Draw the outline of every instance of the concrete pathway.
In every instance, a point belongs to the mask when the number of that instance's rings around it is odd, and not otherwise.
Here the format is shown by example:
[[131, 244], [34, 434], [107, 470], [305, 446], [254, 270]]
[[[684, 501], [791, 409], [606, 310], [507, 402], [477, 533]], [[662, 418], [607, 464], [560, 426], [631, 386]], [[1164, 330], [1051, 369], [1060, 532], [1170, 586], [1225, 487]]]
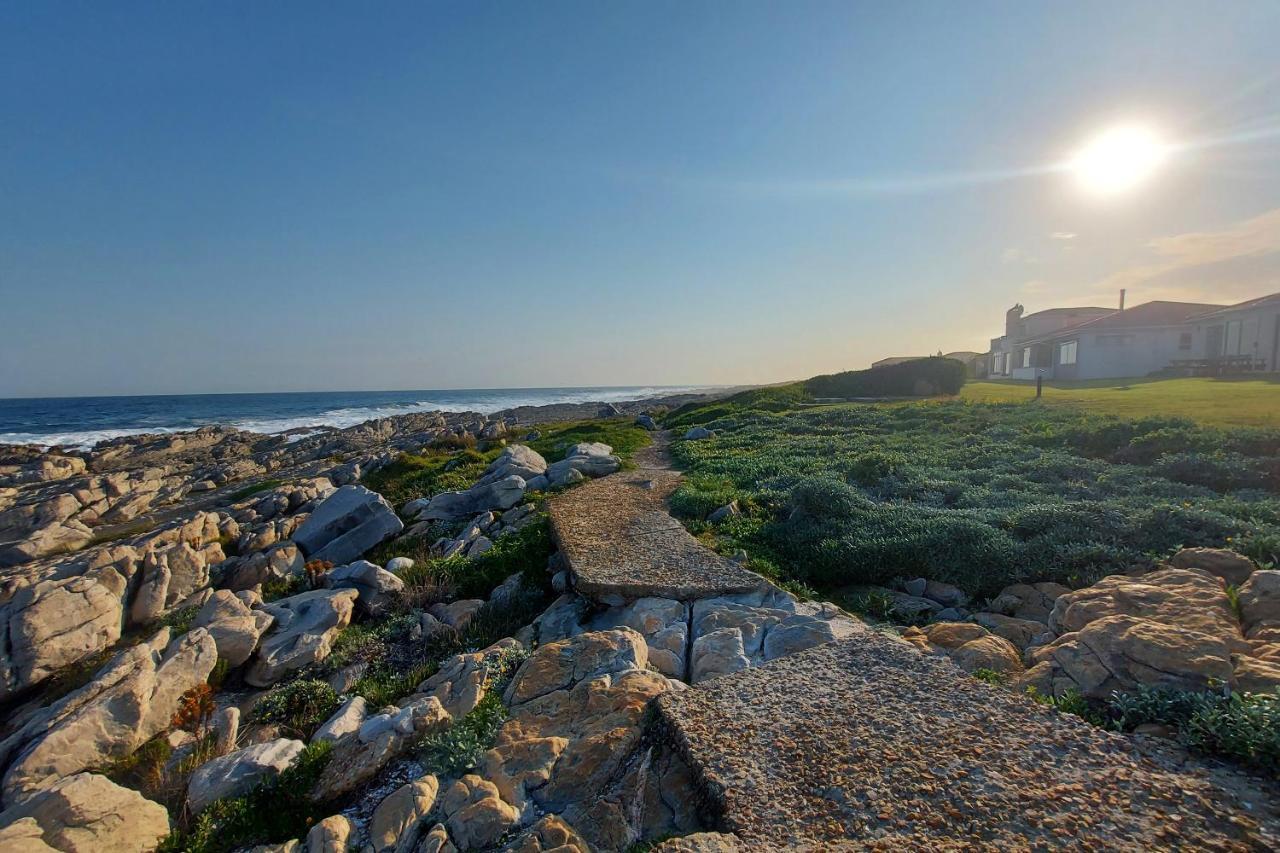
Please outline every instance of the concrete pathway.
[[654, 444], [636, 454], [637, 469], [620, 472], [585, 484], [551, 499], [549, 511], [552, 529], [569, 568], [576, 592], [603, 603], [618, 604], [646, 596], [688, 601], [761, 589], [764, 579], [700, 544], [667, 510], [666, 501], [679, 485], [681, 475], [672, 469], [666, 449], [669, 435], [657, 432]]

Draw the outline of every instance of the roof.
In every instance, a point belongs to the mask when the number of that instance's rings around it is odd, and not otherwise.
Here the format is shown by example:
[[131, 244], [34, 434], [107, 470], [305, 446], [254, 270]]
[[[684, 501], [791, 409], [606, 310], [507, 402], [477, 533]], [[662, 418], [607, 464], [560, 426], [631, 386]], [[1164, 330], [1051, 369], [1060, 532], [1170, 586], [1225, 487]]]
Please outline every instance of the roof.
[[1180, 325], [1197, 316], [1226, 307], [1221, 305], [1164, 301], [1152, 301], [1071, 326], [1044, 335], [1037, 340], [1047, 340], [1073, 336], [1083, 331], [1100, 332], [1123, 329]]
[[1019, 320], [1024, 321], [1036, 317], [1059, 314], [1064, 314], [1084, 312], [1100, 312], [1113, 311], [1116, 309], [1096, 306], [1084, 306], [1082, 307], [1069, 307], [1044, 309], [1033, 313], [1022, 316]]
[[1273, 303], [1280, 306], [1280, 293], [1275, 293], [1224, 307], [1219, 307], [1207, 313], [1196, 315], [1193, 319], [1197, 321], [1206, 320], [1237, 311], [1248, 310], [1265, 307]]

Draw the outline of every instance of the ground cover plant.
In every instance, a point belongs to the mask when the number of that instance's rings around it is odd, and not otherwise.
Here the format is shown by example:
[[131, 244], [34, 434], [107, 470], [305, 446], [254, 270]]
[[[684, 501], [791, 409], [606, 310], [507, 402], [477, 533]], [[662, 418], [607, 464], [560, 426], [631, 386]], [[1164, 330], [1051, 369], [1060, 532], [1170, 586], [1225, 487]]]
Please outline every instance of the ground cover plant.
[[958, 360], [939, 357], [930, 357], [876, 368], [813, 377], [803, 384], [812, 397], [827, 398], [932, 396], [942, 394], [955, 395], [965, 383], [966, 373], [965, 365]]
[[826, 591], [857, 584], [885, 584], [898, 577], [923, 576], [957, 585], [974, 595], [991, 595], [1009, 583], [1051, 580], [1079, 587], [1138, 563], [1150, 563], [1183, 546], [1229, 546], [1265, 564], [1280, 561], [1280, 430], [1215, 428], [1170, 416], [1128, 420], [1061, 407], [934, 401], [888, 405], [803, 406], [800, 401], [772, 407], [769, 394], [744, 402], [734, 399], [672, 413], [681, 426], [700, 422], [717, 432], [712, 439], [674, 442], [675, 461], [690, 475], [672, 500], [673, 510], [694, 521], [735, 498], [744, 512], [716, 528], [720, 540], [776, 567], [780, 575]]

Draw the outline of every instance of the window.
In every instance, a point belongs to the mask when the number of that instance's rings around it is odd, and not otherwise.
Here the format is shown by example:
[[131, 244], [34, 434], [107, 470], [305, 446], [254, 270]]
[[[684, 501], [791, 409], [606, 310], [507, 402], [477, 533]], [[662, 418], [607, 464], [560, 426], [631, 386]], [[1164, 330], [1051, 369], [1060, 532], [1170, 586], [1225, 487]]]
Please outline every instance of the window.
[[1193, 335], [1191, 332], [1184, 332], [1180, 334], [1179, 345], [1179, 349], [1184, 351], [1192, 349]]
[[1077, 361], [1078, 341], [1072, 341], [1061, 344], [1059, 351], [1059, 365], [1075, 365]]
[[1241, 354], [1242, 326], [1242, 321], [1237, 320], [1228, 322], [1226, 326], [1226, 341], [1224, 355], [1237, 355]]
[[1032, 366], [1032, 348], [1028, 347], [1023, 349], [1022, 367], [1027, 368]]

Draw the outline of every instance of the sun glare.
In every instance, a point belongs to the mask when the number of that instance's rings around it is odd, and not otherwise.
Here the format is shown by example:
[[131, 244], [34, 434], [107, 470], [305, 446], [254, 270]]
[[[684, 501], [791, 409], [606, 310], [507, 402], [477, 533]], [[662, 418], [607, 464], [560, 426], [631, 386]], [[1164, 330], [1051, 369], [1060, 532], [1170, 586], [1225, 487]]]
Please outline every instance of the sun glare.
[[1163, 164], [1168, 155], [1168, 148], [1151, 129], [1142, 126], [1131, 125], [1111, 128], [1090, 140], [1070, 162], [1070, 168], [1085, 189], [1100, 195], [1113, 195], [1125, 192], [1145, 181]]

